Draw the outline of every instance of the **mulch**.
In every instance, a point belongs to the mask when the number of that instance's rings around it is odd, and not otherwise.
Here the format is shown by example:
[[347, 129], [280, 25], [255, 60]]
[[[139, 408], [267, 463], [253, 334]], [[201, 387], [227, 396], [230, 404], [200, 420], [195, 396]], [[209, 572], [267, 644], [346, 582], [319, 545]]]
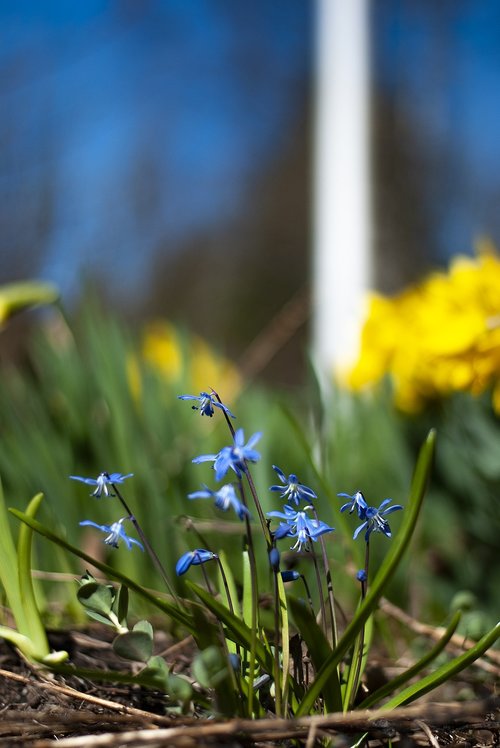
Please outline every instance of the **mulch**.
[[[31, 748], [48, 748], [56, 743], [59, 748], [85, 748], [89, 746], [116, 748], [120, 746], [192, 748], [223, 746], [230, 748], [260, 748], [280, 746], [330, 746], [337, 748], [352, 746], [365, 734], [364, 745], [374, 748], [387, 745], [402, 748], [417, 746], [451, 746], [465, 748], [500, 746], [500, 698], [498, 694], [498, 679], [490, 673], [485, 677], [471, 668], [461, 680], [432, 695], [432, 701], [423, 701], [391, 711], [364, 711], [290, 719], [270, 718], [258, 720], [210, 720], [201, 716], [187, 717], [173, 712], [168, 706], [164, 694], [137, 686], [97, 684], [75, 676], [60, 676], [41, 671], [20, 657], [10, 645], [0, 639], [0, 747], [27, 746]], [[83, 632], [57, 634], [51, 643], [56, 649], [68, 649], [73, 664], [79, 667], [101, 667], [124, 670], [124, 662], [115, 656], [109, 644], [110, 633], [106, 627], [95, 626]], [[175, 671], [188, 674], [193, 649], [190, 640], [173, 644], [160, 635], [157, 645]]]

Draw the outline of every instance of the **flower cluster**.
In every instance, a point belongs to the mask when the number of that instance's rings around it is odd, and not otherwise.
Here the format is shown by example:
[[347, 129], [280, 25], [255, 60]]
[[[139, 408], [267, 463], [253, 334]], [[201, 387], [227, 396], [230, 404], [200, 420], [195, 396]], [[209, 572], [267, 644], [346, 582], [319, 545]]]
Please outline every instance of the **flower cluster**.
[[493, 387], [493, 406], [500, 413], [500, 259], [490, 247], [482, 246], [476, 258], [456, 257], [447, 272], [433, 273], [421, 282], [390, 298], [379, 295], [371, 296], [368, 315], [363, 329], [360, 357], [353, 369], [347, 374], [346, 381], [351, 388], [357, 390], [373, 385], [388, 374], [393, 382], [396, 402], [401, 409], [411, 412], [421, 409], [429, 400], [442, 397], [458, 391], [480, 394], [489, 387]]
[[113, 484], [119, 484], [128, 478], [133, 477], [132, 473], [124, 475], [120, 473], [112, 473], [102, 472], [96, 479], [77, 476], [69, 476], [71, 479], [79, 481], [89, 485], [96, 486], [96, 488], [90, 495], [100, 499], [103, 494], [108, 497], [113, 497], [116, 495], [111, 491], [110, 486], [113, 487]]
[[122, 539], [129, 551], [134, 543], [136, 545], [144, 552], [144, 546], [137, 540], [128, 536], [123, 526], [124, 521], [131, 518], [125, 517], [115, 522], [111, 525], [100, 525], [90, 520], [84, 520], [80, 522], [80, 526], [92, 526], [107, 534], [106, 538], [102, 542], [115, 548], [119, 548], [119, 541]]
[[262, 436], [260, 432], [254, 434], [245, 445], [244, 429], [238, 429], [234, 435], [234, 444], [223, 448], [216, 454], [202, 455], [193, 459], [193, 463], [198, 464], [204, 462], [213, 462], [216, 480], [219, 481], [227, 474], [230, 469], [240, 478], [246, 470], [246, 463], [251, 462], [256, 463], [260, 458], [260, 454], [252, 448]]
[[273, 534], [275, 541], [287, 537], [297, 538], [291, 549], [299, 551], [310, 548], [310, 541], [317, 541], [321, 535], [335, 530], [324, 522], [319, 520], [314, 511], [315, 517], [309, 517], [308, 512], [314, 510], [313, 505], [309, 502], [317, 497], [313, 490], [299, 482], [296, 474], [289, 474], [288, 479], [280, 468], [273, 464], [273, 468], [277, 474], [282, 484], [281, 486], [275, 485], [270, 487], [270, 491], [279, 491], [282, 498], [293, 501], [298, 508], [301, 500], [309, 503], [301, 509], [295, 508], [286, 503], [282, 511], [271, 511], [267, 513], [267, 517], [276, 518], [283, 520]]
[[368, 543], [370, 536], [373, 532], [380, 532], [390, 539], [392, 536], [391, 530], [385, 516], [398, 510], [402, 510], [404, 506], [397, 504], [388, 507], [392, 499], [384, 499], [378, 508], [372, 507], [368, 505], [361, 491], [357, 491], [353, 496], [345, 493], [337, 494], [342, 497], [349, 498], [349, 501], [340, 508], [341, 513], [349, 509], [349, 513], [356, 511], [358, 517], [363, 523], [357, 527], [353, 535], [353, 539], [356, 539], [361, 532], [365, 529], [365, 541]]
[[[110, 525], [102, 525], [90, 520], [84, 520], [80, 522], [80, 526], [91, 526], [105, 533], [104, 543], [114, 548], [118, 548], [120, 540], [124, 542], [129, 551], [133, 545], [137, 545], [143, 552], [144, 550], [142, 543], [135, 539], [128, 536], [123, 526], [124, 521], [130, 520], [136, 525], [134, 517], [129, 515], [122, 518]], [[133, 476], [132, 472], [128, 474], [102, 472], [96, 479], [77, 476], [69, 476], [71, 479], [79, 481], [92, 486], [97, 486], [90, 495], [99, 499], [103, 494], [108, 497], [117, 497], [117, 491], [116, 485]], [[124, 503], [120, 495], [121, 502]]]

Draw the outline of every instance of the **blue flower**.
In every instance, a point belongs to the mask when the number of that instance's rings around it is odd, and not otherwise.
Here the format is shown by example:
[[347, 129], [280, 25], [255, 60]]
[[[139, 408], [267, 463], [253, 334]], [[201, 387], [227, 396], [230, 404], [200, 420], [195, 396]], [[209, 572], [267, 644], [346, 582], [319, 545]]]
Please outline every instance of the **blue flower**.
[[227, 511], [232, 507], [241, 521], [245, 516], [250, 514], [247, 507], [239, 500], [232, 484], [225, 484], [218, 491], [214, 491], [205, 486], [203, 490], [192, 493], [188, 495], [188, 499], [209, 498], [215, 499], [215, 506], [223, 511]]
[[100, 498], [104, 492], [104, 496], [113, 497], [116, 495], [110, 490], [109, 486], [116, 483], [121, 483], [126, 479], [132, 477], [132, 473], [125, 475], [118, 473], [111, 473], [103, 472], [95, 479], [71, 475], [69, 479], [77, 480], [89, 485], [95, 485], [97, 489], [89, 495]]
[[201, 392], [199, 396], [187, 395], [182, 395], [178, 396], [178, 399], [185, 400], [193, 400], [197, 401], [201, 404], [199, 406], [193, 405], [191, 409], [199, 410], [201, 415], [205, 415], [209, 417], [212, 417], [214, 413], [214, 407], [220, 408], [224, 412], [231, 417], [235, 418], [227, 406], [217, 401], [216, 397], [212, 394], [205, 392]]
[[359, 582], [364, 583], [367, 581], [367, 573], [365, 569], [360, 569], [356, 574], [356, 578]]
[[133, 544], [137, 545], [140, 549], [144, 551], [143, 545], [138, 540], [129, 537], [123, 527], [123, 523], [127, 518], [123, 518], [110, 525], [101, 525], [89, 520], [84, 520], [80, 522], [80, 526], [92, 526], [103, 532], [108, 534], [103, 542], [115, 548], [119, 548], [119, 542], [121, 539], [125, 543], [128, 550], [131, 550]]
[[299, 576], [301, 576], [299, 572], [295, 570], [287, 570], [281, 572], [281, 575], [283, 582], [288, 582], [295, 581], [301, 577]]
[[291, 549], [301, 551], [304, 545], [307, 547], [309, 540], [316, 541], [322, 535], [327, 532], [331, 532], [335, 529], [320, 520], [309, 518], [305, 511], [313, 507], [307, 506], [301, 511], [297, 511], [289, 505], [285, 505], [284, 512], [272, 511], [266, 514], [270, 517], [277, 517], [284, 520], [274, 533], [274, 538], [279, 539], [286, 537], [296, 537], [297, 541]]
[[274, 491], [279, 491], [282, 499], [294, 501], [298, 507], [301, 499], [308, 503], [309, 502], [317, 497], [312, 489], [298, 482], [298, 477], [294, 474], [290, 474], [287, 478], [281, 469], [274, 464], [273, 467], [283, 485], [272, 485], [269, 490]]
[[257, 462], [260, 458], [260, 454], [252, 448], [260, 438], [262, 434], [258, 432], [251, 437], [245, 446], [244, 429], [238, 429], [234, 436], [234, 445], [229, 447], [225, 447], [217, 454], [203, 455], [193, 459], [192, 462], [196, 464], [211, 461], [215, 470], [217, 480], [221, 480], [227, 473], [229, 469], [233, 470], [239, 479], [246, 470], [246, 462]]
[[391, 499], [385, 499], [380, 505], [378, 509], [368, 506], [364, 511], [364, 517], [360, 517], [366, 520], [354, 531], [353, 539], [356, 539], [361, 532], [366, 529], [365, 540], [367, 543], [372, 532], [380, 532], [389, 538], [393, 537], [388, 523], [383, 517], [395, 511], [403, 509], [403, 506], [399, 505], [387, 506], [391, 501]]
[[269, 561], [271, 569], [276, 572], [279, 572], [280, 560], [280, 554], [277, 548], [273, 547], [269, 553]]
[[204, 549], [198, 549], [187, 552], [180, 557], [176, 565], [176, 574], [179, 576], [183, 574], [193, 565], [200, 565], [210, 560], [218, 558], [218, 556], [212, 552]]
[[340, 509], [341, 513], [348, 509], [350, 514], [351, 514], [355, 509], [360, 519], [365, 519], [366, 510], [368, 506], [361, 491], [357, 491], [354, 495], [350, 495], [346, 493], [339, 493], [338, 496], [345, 497], [350, 499], [350, 501], [344, 504]]

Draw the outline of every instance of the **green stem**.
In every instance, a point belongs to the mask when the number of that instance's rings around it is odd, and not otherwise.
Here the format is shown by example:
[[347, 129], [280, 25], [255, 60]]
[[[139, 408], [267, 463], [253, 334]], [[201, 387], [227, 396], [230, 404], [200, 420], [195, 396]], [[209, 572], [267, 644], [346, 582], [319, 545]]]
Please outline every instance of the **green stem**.
[[327, 636], [327, 630], [326, 611], [324, 601], [323, 589], [316, 556], [313, 550], [311, 553], [313, 561], [314, 567], [319, 596], [321, 619], [323, 632], [326, 638]]
[[274, 607], [274, 627], [275, 631], [274, 652], [274, 673], [275, 695], [275, 710], [276, 716], [283, 716], [282, 711], [280, 667], [280, 602], [278, 586], [278, 577], [279, 571], [273, 570], [273, 585]]
[[[329, 610], [331, 629], [331, 639], [332, 649], [335, 648], [338, 636], [337, 633], [337, 626], [335, 608], [335, 601], [331, 571], [326, 551], [326, 547], [323, 536], [320, 536], [319, 540], [322, 554], [323, 565], [327, 584], [327, 595], [329, 606]], [[315, 520], [319, 522], [318, 514], [314, 505], [312, 506]]]
[[145, 548], [157, 569], [168, 591], [179, 607], [183, 607], [180, 600], [177, 596], [165, 570], [158, 556], [151, 545], [141, 526], [117, 487], [113, 482], [112, 486], [118, 498], [128, 515], [130, 520], [133, 524]]
[[[346, 702], [345, 705], [345, 712], [352, 708], [358, 691], [361, 669], [364, 653], [365, 630], [366, 624], [364, 623], [356, 640], [353, 655], [356, 663], [352, 662], [355, 668], [353, 678], [349, 677]], [[366, 575], [366, 579], [361, 581], [361, 604], [366, 596], [368, 585], [369, 557], [369, 537], [366, 543], [365, 554], [364, 571]]]

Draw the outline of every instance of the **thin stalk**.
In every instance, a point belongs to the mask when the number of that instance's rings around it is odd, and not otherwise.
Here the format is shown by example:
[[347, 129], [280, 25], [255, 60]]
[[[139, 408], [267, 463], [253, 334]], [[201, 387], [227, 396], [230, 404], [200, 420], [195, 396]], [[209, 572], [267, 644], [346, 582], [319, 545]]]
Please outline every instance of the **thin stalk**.
[[272, 541], [270, 532], [258, 497], [253, 479], [247, 465], [245, 464], [245, 474], [259, 518], [265, 540], [266, 540], [267, 547], [268, 553], [272, 547]]
[[274, 607], [274, 625], [275, 631], [274, 654], [274, 669], [275, 699], [275, 710], [276, 716], [284, 716], [282, 713], [282, 707], [280, 669], [280, 600], [278, 586], [278, 577], [279, 571], [273, 570], [273, 585]]
[[[208, 593], [215, 597], [214, 592], [206, 571], [205, 566], [201, 563], [201, 568], [207, 589]], [[221, 631], [223, 631], [221, 622], [219, 621], [218, 620], [219, 626]]]
[[[220, 634], [222, 647], [227, 664], [230, 679], [234, 690], [241, 693], [238, 684], [238, 680], [230, 659], [230, 654], [226, 637], [225, 638], [223, 622], [218, 619], [217, 622]], [[201, 566], [208, 593], [215, 597], [215, 594], [209, 579], [204, 565]], [[221, 568], [220, 560], [218, 556], [215, 557], [219, 563], [219, 568]], [[224, 579], [225, 574], [221, 572]], [[241, 700], [240, 705], [241, 707]]]
[[304, 585], [308, 602], [309, 605], [312, 612], [314, 616], [314, 608], [311, 594], [309, 586], [305, 576], [301, 573], [300, 577]]
[[[338, 636], [337, 635], [337, 626], [335, 608], [335, 601], [332, 576], [327, 554], [326, 551], [326, 547], [323, 536], [319, 536], [319, 540], [321, 548], [323, 564], [327, 585], [327, 594], [329, 606], [329, 610], [331, 629], [331, 641], [332, 649], [335, 648]], [[319, 522], [318, 514], [314, 505], [312, 505], [315, 520]], [[328, 637], [326, 630], [325, 633]]]
[[[219, 556], [217, 554], [217, 561], [222, 580], [224, 587], [229, 609], [234, 616], [235, 611], [228, 583], [227, 578], [223, 565]], [[241, 659], [240, 645], [236, 643], [236, 652]]]
[[[252, 602], [251, 621], [251, 640], [250, 645], [249, 668], [248, 695], [248, 714], [252, 715], [254, 687], [253, 687], [255, 666], [256, 662], [256, 649], [258, 625], [258, 611], [259, 599], [258, 584], [256, 560], [250, 521], [248, 514], [245, 514], [246, 538], [250, 569]], [[248, 508], [246, 497], [242, 480], [240, 478], [239, 485], [240, 495], [244, 506]]]
[[[260, 501], [257, 494], [253, 480], [245, 461], [244, 470], [252, 497], [257, 511], [264, 536], [266, 540], [268, 551], [272, 548], [272, 539], [265, 518]], [[232, 437], [234, 441], [235, 434], [235, 430], [228, 414], [224, 410], [223, 412], [224, 416]], [[222, 401], [218, 393], [211, 387], [212, 394], [217, 398], [218, 402], [222, 404]]]
[[[229, 429], [234, 440], [235, 433], [235, 430], [229, 417], [225, 410], [222, 410], [224, 416]], [[217, 399], [220, 404], [223, 404], [221, 399], [218, 393], [212, 388], [211, 389], [212, 394], [217, 398]]]
[[312, 555], [315, 572], [319, 595], [320, 608], [322, 625], [323, 630], [326, 637], [327, 633], [326, 610], [325, 608], [323, 590], [319, 569], [316, 556], [313, 550]]
[[[363, 624], [357, 642], [355, 649], [357, 655], [356, 668], [351, 691], [348, 705], [346, 710], [351, 709], [357, 694], [363, 657], [363, 653], [365, 633], [365, 624]], [[361, 603], [363, 602], [366, 596], [368, 585], [369, 555], [369, 537], [366, 543], [364, 569], [367, 578], [361, 580]]]
[[130, 520], [133, 524], [145, 548], [157, 569], [166, 586], [169, 593], [173, 598], [179, 607], [183, 607], [180, 600], [177, 596], [170, 582], [166, 572], [158, 556], [151, 545], [135, 516], [117, 487], [113, 482], [112, 486], [118, 498], [128, 515]]

